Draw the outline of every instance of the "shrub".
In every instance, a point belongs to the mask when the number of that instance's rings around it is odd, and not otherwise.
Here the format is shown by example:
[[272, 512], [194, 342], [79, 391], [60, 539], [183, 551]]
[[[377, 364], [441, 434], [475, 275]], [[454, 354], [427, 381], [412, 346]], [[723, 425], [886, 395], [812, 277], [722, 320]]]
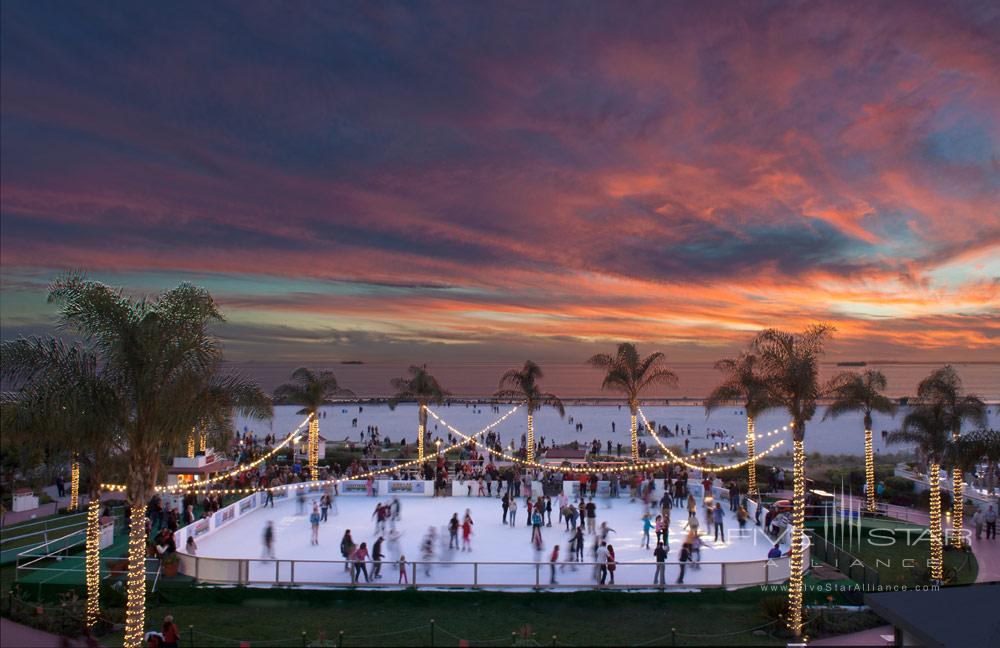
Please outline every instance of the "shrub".
[[761, 613], [770, 621], [778, 621], [788, 616], [789, 608], [787, 597], [782, 594], [777, 596], [771, 596], [761, 599], [760, 603]]

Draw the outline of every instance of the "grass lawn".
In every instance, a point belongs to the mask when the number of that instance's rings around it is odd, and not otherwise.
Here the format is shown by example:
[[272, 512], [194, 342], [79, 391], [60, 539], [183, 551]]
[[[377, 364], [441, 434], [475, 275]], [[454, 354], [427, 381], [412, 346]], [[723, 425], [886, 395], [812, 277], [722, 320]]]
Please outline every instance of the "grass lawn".
[[[865, 519], [862, 523], [861, 542], [843, 540], [840, 546], [870, 567], [879, 571], [880, 585], [926, 585], [928, 575], [929, 541], [926, 537], [921, 537], [926, 527], [898, 521]], [[978, 571], [978, 564], [972, 552], [945, 551], [944, 556], [945, 571], [955, 570], [955, 579], [950, 584], [965, 584], [975, 582]], [[823, 528], [815, 528], [815, 532], [822, 536]]]

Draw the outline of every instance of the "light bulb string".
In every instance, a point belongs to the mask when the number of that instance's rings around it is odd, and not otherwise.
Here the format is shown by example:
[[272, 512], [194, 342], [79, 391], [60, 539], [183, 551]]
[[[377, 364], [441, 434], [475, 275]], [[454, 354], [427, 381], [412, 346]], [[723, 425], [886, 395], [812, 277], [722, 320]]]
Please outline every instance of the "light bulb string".
[[[258, 458], [252, 462], [238, 466], [233, 470], [210, 479], [198, 482], [198, 486], [203, 486], [225, 480], [254, 468], [273, 456], [282, 449], [298, 435], [304, 426], [308, 424], [311, 415], [305, 418], [292, 432], [288, 434], [284, 440], [267, 453]], [[156, 487], [156, 492], [170, 492], [184, 489], [185, 485], [172, 485], [170, 486], [160, 486]], [[118, 484], [101, 484], [101, 488], [107, 490], [124, 490], [126, 486]]]
[[[587, 473], [609, 473], [642, 471], [678, 462], [692, 469], [704, 470], [708, 469], [717, 470], [729, 469], [728, 467], [716, 468], [694, 464], [690, 464], [679, 458], [673, 453], [666, 449], [667, 453], [676, 458], [608, 468], [606, 467], [578, 466], [567, 468], [539, 463], [535, 461], [527, 461], [481, 444], [449, 424], [432, 410], [427, 408], [429, 414], [455, 434], [473, 442], [488, 453], [513, 463], [538, 469], [564, 473], [582, 472]], [[753, 462], [766, 456], [784, 443], [784, 440], [780, 440], [753, 458]], [[737, 468], [746, 465], [752, 461], [745, 461], [733, 466]]]
[[[225, 494], [247, 494], [255, 492], [275, 492], [293, 489], [302, 489], [307, 486], [316, 487], [338, 484], [345, 481], [360, 480], [408, 468], [423, 462], [418, 458], [407, 462], [338, 479], [318, 480], [307, 482], [291, 484], [285, 484], [264, 488], [256, 488], [252, 487], [240, 488], [212, 489], [203, 488], [204, 482], [197, 485], [184, 486], [176, 489], [186, 493], [209, 492]], [[467, 440], [486, 433], [504, 421], [521, 407], [521, 403], [513, 407], [501, 417], [470, 437], [462, 435]], [[461, 441], [440, 450], [441, 455], [463, 447], [467, 441]], [[111, 485], [116, 487], [112, 490], [126, 490], [124, 485]]]
[[[730, 449], [737, 448], [746, 444], [746, 440], [740, 440], [729, 443], [724, 447], [705, 450], [697, 450], [691, 455], [695, 458], [726, 451]], [[790, 425], [786, 425], [779, 428], [776, 428], [764, 434], [754, 433], [754, 439], [763, 439], [773, 436], [789, 429]], [[640, 406], [638, 410], [643, 419], [643, 422], [650, 431], [651, 435], [659, 442], [660, 441]]]

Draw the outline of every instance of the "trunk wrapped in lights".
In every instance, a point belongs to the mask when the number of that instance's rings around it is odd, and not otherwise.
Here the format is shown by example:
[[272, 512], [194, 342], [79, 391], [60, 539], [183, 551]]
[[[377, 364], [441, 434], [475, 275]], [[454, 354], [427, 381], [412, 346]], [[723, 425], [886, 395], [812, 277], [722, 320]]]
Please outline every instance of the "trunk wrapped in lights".
[[746, 439], [748, 470], [748, 494], [753, 495], [757, 494], [756, 469], [756, 464], [754, 461], [754, 456], [755, 448], [754, 444], [755, 438], [755, 431], [754, 420], [752, 416], [747, 415], [747, 435]]
[[187, 446], [187, 458], [195, 458], [195, 431], [193, 427], [189, 437], [188, 435]]
[[78, 509], [79, 505], [80, 466], [80, 464], [75, 455], [74, 456], [71, 466], [71, 474], [70, 497], [69, 509], [74, 511]]
[[535, 459], [535, 446], [534, 439], [533, 416], [529, 411], [527, 418], [527, 441], [526, 456], [528, 462], [533, 462]]
[[129, 518], [128, 567], [126, 591], [125, 630], [123, 640], [123, 648], [141, 648], [144, 644], [143, 640], [145, 619], [146, 580], [145, 567], [146, 545], [145, 518], [145, 507], [141, 500], [138, 503], [132, 500]]
[[85, 624], [87, 629], [93, 628], [97, 622], [100, 610], [100, 509], [101, 505], [99, 494], [94, 494], [88, 504], [86, 521], [85, 562], [86, 594], [87, 592]]
[[639, 459], [638, 437], [637, 428], [637, 420], [635, 408], [633, 408], [630, 419], [631, 447], [631, 452], [632, 460], [636, 463]]
[[418, 417], [417, 449], [418, 453], [418, 460], [423, 463], [424, 457], [424, 451], [426, 431], [426, 406], [420, 403]]
[[940, 583], [943, 579], [943, 550], [942, 531], [940, 485], [940, 463], [931, 463], [929, 467], [930, 496], [929, 507], [930, 538], [931, 552], [930, 562], [931, 578], [933, 582]]
[[865, 463], [866, 485], [866, 509], [873, 514], [876, 510], [876, 493], [875, 474], [872, 433], [870, 426], [866, 426], [865, 433]]
[[788, 626], [795, 636], [801, 636], [803, 625], [803, 534], [805, 499], [805, 459], [804, 442], [796, 438], [793, 442], [793, 498], [790, 561], [790, 574], [788, 584], [789, 608]]
[[309, 432], [308, 443], [308, 466], [310, 478], [313, 480], [319, 479], [318, 465], [319, 449], [319, 427], [318, 416], [315, 412], [311, 414], [308, 428]]

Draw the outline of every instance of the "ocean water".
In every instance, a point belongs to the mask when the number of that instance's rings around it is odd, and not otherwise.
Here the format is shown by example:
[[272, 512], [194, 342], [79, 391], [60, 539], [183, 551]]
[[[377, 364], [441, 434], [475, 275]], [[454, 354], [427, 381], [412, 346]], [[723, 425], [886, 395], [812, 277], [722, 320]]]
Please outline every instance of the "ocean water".
[[[514, 359], [509, 363], [427, 364], [442, 386], [458, 398], [486, 398], [496, 390], [499, 377], [507, 370], [520, 364]], [[601, 390], [602, 372], [582, 363], [553, 363], [542, 365], [544, 377], [540, 382], [545, 390], [566, 399], [615, 398], [615, 393]], [[354, 391], [359, 397], [372, 398], [392, 396], [389, 379], [405, 374], [408, 365], [403, 363], [315, 365], [309, 368], [330, 370], [335, 373], [341, 385]], [[721, 378], [710, 362], [670, 364], [679, 378], [678, 388], [650, 390], [645, 396], [651, 399], [700, 399], [706, 397]], [[880, 369], [887, 377], [889, 395], [895, 397], [913, 395], [918, 383], [932, 371], [940, 367], [942, 363], [870, 363], [867, 368]], [[954, 363], [968, 391], [993, 401], [1000, 400], [1000, 362]], [[230, 367], [255, 378], [268, 392], [286, 380], [297, 365], [273, 362], [254, 362], [250, 363], [232, 363]], [[829, 362], [821, 366], [821, 379], [826, 379], [841, 371], [862, 371], [861, 367], [841, 367]]]
[[[543, 408], [535, 413], [535, 436], [560, 445], [573, 441], [588, 442], [596, 438], [604, 447], [609, 440], [615, 448], [620, 442], [627, 456], [630, 439], [628, 407], [613, 404], [574, 404], [566, 407], [566, 416], [561, 418], [552, 407]], [[325, 406], [320, 421], [320, 435], [332, 442], [359, 442], [361, 433], [370, 426], [377, 426], [382, 437], [394, 442], [405, 440], [411, 444], [416, 440], [417, 406], [404, 402], [393, 409], [384, 404], [346, 404]], [[746, 435], [746, 415], [741, 408], [722, 407], [707, 416], [702, 406], [647, 404], [642, 409], [653, 424], [691, 430], [690, 436], [660, 437], [667, 446], [682, 446], [687, 438], [690, 450], [714, 448], [715, 440], [705, 433], [721, 430], [738, 442]], [[820, 407], [806, 428], [806, 451], [833, 454], [863, 455], [864, 433], [861, 413], [852, 413], [836, 418], [824, 418], [825, 408]], [[511, 405], [500, 405], [500, 413], [493, 412], [490, 406], [476, 406], [462, 401], [431, 408], [449, 425], [470, 436], [480, 431], [510, 409]], [[791, 432], [782, 429], [790, 421], [782, 410], [772, 410], [756, 418], [756, 434], [771, 435], [756, 442], [757, 453], [780, 441], [785, 442], [773, 450], [777, 455], [791, 451]], [[272, 421], [237, 420], [238, 430], [254, 431], [260, 437], [271, 432], [282, 439], [305, 419], [297, 406], [277, 406]], [[880, 414], [873, 415], [874, 451], [879, 454], [909, 451], [909, 445], [887, 445], [881, 432], [897, 429], [906, 410], [893, 417]], [[525, 411], [520, 409], [495, 428], [505, 446], [511, 442], [517, 448], [526, 429]], [[447, 441], [447, 426], [431, 417], [428, 423], [431, 433]], [[988, 424], [996, 430], [1000, 426], [1000, 405], [989, 405]], [[653, 439], [646, 435], [646, 444], [656, 447]], [[576, 424], [583, 424], [583, 431], [577, 431]]]

